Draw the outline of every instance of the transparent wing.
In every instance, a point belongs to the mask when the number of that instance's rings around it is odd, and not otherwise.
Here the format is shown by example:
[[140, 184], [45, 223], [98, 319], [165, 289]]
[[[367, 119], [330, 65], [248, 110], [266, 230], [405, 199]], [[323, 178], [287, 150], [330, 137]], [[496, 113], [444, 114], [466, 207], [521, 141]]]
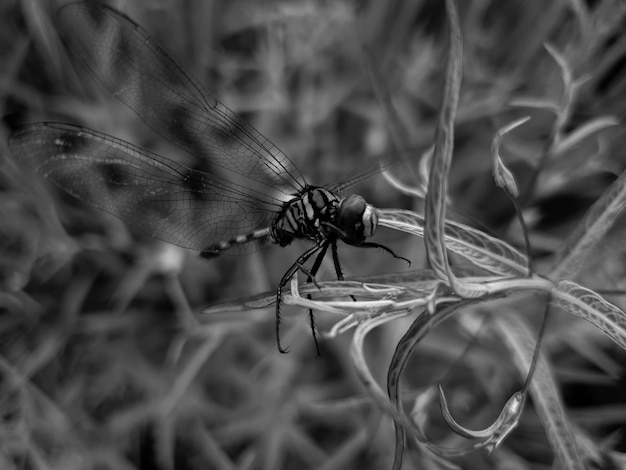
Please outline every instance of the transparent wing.
[[[128, 224], [156, 238], [187, 248], [209, 251], [217, 242], [269, 226], [281, 205], [281, 201], [266, 194], [185, 166], [116, 138], [92, 130], [69, 124], [48, 122], [29, 125], [19, 129], [12, 135], [9, 145], [13, 154], [30, 167], [76, 198], [119, 217]], [[249, 251], [255, 248], [253, 243], [246, 246], [238, 246], [229, 251]]]
[[69, 4], [60, 9], [58, 15], [60, 28], [65, 40], [99, 81], [114, 95], [143, 119], [146, 124], [163, 137], [193, 155], [274, 189], [278, 188], [289, 194], [301, 189], [307, 182], [286, 155], [260, 133], [220, 102], [184, 71], [182, 67], [159, 46], [141, 27], [119, 12], [94, 2]]

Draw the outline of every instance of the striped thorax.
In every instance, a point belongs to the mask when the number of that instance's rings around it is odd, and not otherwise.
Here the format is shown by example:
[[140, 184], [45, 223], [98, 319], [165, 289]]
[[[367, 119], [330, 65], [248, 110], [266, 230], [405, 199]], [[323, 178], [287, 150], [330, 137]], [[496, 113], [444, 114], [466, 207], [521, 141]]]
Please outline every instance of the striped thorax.
[[377, 217], [373, 208], [367, 204], [361, 196], [353, 195], [341, 200], [336, 194], [324, 188], [309, 186], [283, 205], [282, 209], [273, 222], [270, 231], [271, 240], [281, 246], [289, 245], [294, 239], [309, 239], [317, 243], [321, 243], [325, 240], [338, 238], [351, 245], [359, 245], [376, 231]]

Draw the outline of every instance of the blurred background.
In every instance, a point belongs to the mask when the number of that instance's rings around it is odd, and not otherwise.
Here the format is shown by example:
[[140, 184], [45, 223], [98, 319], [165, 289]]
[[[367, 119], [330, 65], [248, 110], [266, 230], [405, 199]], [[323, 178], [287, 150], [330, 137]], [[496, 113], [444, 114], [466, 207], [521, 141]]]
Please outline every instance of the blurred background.
[[[197, 314], [207, 305], [272, 291], [305, 246], [269, 247], [246, 256], [225, 256], [210, 260], [132, 231], [115, 217], [87, 206], [46, 183], [10, 154], [6, 143], [14, 124], [57, 119], [90, 127], [176, 159], [182, 157], [106, 91], [67, 51], [57, 33], [56, 12], [63, 2], [0, 0], [0, 109], [3, 117], [0, 176], [0, 300], [0, 469], [390, 468], [395, 438], [389, 421], [371, 404], [354, 375], [348, 352], [349, 336], [321, 342], [322, 357], [316, 357], [306, 311], [284, 307], [282, 338], [291, 353], [279, 355], [274, 338], [274, 309], [238, 312], [198, 325]], [[109, 1], [140, 25], [218, 98], [281, 148], [313, 185], [344, 181], [381, 160], [392, 159], [399, 142], [407, 159], [388, 170], [405, 183], [414, 185], [418, 161], [432, 142], [443, 85], [447, 38], [444, 2], [434, 0], [348, 1], [208, 1]], [[464, 42], [464, 75], [450, 187], [451, 215], [523, 249], [523, 237], [510, 202], [492, 183], [490, 147], [497, 129], [525, 115], [532, 119], [506, 137], [501, 154], [520, 184], [533, 255], [540, 273], [587, 210], [625, 168], [623, 119], [626, 111], [626, 7], [618, 0], [534, 2], [481, 0], [459, 3]], [[626, 452], [625, 353], [586, 322], [554, 311], [544, 344], [573, 422], [604, 448]], [[488, 426], [520, 383], [500, 342], [490, 335], [488, 316], [472, 328], [460, 321], [443, 325], [418, 348], [405, 380], [408, 393], [442, 382], [458, 420], [476, 429]], [[551, 468], [553, 454], [530, 402], [518, 428], [493, 455], [477, 452], [455, 462], [462, 468]], [[625, 283], [624, 222], [620, 221], [576, 280], [619, 304]], [[340, 246], [340, 257], [346, 277], [407, 271], [407, 264], [380, 251]], [[397, 191], [378, 174], [350, 188], [376, 206], [421, 210], [420, 202]], [[397, 341], [409, 324], [398, 322], [368, 338], [366, 356], [381, 382]], [[381, 229], [375, 239], [412, 261], [411, 270], [426, 267], [421, 241]], [[460, 445], [441, 421], [439, 407], [433, 402], [430, 434], [433, 439]], [[542, 300], [531, 297], [520, 312], [537, 329], [543, 310]], [[316, 316], [318, 329], [325, 331], [338, 319], [324, 314]], [[555, 150], [554, 135], [573, 136], [571, 145]], [[332, 261], [326, 260], [318, 279], [334, 278]], [[406, 469], [422, 463], [418, 454], [407, 452]], [[399, 118], [392, 118], [380, 98], [387, 94]], [[559, 52], [562, 64], [543, 46], [548, 42]], [[609, 465], [599, 455], [597, 469]]]

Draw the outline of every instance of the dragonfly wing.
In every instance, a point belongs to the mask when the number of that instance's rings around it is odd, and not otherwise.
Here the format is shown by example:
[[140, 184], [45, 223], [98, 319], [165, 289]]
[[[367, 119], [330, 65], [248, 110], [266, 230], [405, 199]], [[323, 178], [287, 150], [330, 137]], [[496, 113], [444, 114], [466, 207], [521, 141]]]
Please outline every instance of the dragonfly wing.
[[[76, 198], [119, 217], [128, 224], [156, 238], [187, 248], [204, 250], [222, 241], [269, 226], [272, 219], [280, 208], [282, 202], [267, 195], [200, 171], [195, 170], [121, 140], [93, 130], [69, 124], [48, 122], [29, 125], [19, 129], [12, 135], [10, 142], [11, 151], [31, 168]], [[251, 247], [233, 247], [232, 251], [250, 251]]]
[[67, 43], [94, 75], [110, 92], [142, 118], [145, 123], [160, 135], [191, 154], [267, 186], [272, 189], [283, 188], [287, 194], [300, 190], [306, 182], [293, 163], [275, 145], [218, 100], [197, 82], [135, 22], [112, 9], [94, 2], [68, 4], [60, 9], [58, 15], [61, 30]]

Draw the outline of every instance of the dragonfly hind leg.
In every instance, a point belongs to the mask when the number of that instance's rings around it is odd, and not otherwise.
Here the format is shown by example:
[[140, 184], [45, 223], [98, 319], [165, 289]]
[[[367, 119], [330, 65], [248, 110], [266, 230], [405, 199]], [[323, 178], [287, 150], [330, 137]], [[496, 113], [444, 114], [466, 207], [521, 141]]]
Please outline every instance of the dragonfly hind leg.
[[[283, 348], [280, 341], [280, 323], [281, 319], [280, 312], [282, 297], [282, 291], [294, 274], [301, 270], [311, 278], [314, 278], [315, 273], [312, 271], [314, 270], [308, 271], [304, 268], [304, 263], [314, 255], [319, 252], [325, 253], [328, 247], [327, 243], [321, 244], [323, 245], [317, 244], [312, 247], [299, 256], [297, 260], [292, 264], [282, 277], [276, 292], [276, 321], [275, 325], [277, 346], [280, 353], [287, 353], [288, 349]], [[319, 256], [314, 263], [317, 264], [321, 264], [321, 261], [318, 263]], [[314, 337], [317, 345], [317, 340], [314, 333]], [[318, 265], [316, 269], [320, 269]]]
[[[312, 267], [309, 273], [308, 272], [307, 282], [313, 282], [319, 290], [315, 277], [320, 268], [324, 258], [326, 254], [330, 243], [329, 241], [325, 241], [316, 257]], [[316, 329], [315, 320], [312, 309], [308, 309], [309, 318], [311, 331], [313, 336], [314, 341], [316, 350], [316, 356], [321, 358], [321, 354], [318, 342]], [[307, 299], [311, 300], [311, 294], [307, 294]]]

